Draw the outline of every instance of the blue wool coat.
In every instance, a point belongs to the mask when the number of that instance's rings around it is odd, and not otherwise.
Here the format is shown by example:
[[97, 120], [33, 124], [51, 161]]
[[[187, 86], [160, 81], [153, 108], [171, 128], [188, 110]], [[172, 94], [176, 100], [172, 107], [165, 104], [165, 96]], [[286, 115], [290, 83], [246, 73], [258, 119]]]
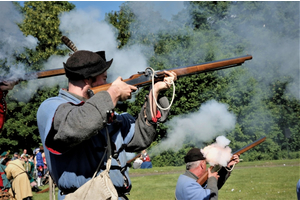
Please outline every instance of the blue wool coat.
[[[107, 142], [106, 133], [103, 122], [106, 118], [106, 111], [114, 108], [113, 104], [109, 95], [106, 91], [100, 92], [96, 94], [91, 98], [85, 101], [80, 97], [70, 93], [64, 90], [60, 90], [59, 95], [48, 99], [42, 103], [38, 110], [37, 115], [38, 128], [40, 133], [49, 170], [52, 177], [60, 190], [65, 191], [75, 190], [91, 179], [101, 159], [104, 155], [104, 148]], [[151, 143], [155, 136], [155, 125], [144, 118], [143, 108], [137, 120], [130, 115], [126, 113], [120, 115], [116, 113], [116, 121], [106, 125], [113, 143], [112, 145], [116, 151], [120, 151], [117, 160], [112, 158], [112, 166], [110, 172], [110, 177], [118, 192], [122, 193], [130, 191], [131, 185], [126, 164], [127, 160], [126, 155], [126, 151], [138, 151], [147, 148]], [[122, 175], [121, 170], [124, 171]], [[123, 148], [125, 144], [126, 148]]]

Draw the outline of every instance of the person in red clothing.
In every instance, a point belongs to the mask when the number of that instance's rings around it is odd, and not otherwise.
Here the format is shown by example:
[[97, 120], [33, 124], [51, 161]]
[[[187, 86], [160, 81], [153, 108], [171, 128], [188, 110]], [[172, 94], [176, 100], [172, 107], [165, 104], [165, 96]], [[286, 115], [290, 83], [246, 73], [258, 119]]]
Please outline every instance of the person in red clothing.
[[143, 163], [141, 165], [141, 169], [150, 168], [152, 168], [152, 163], [150, 158], [146, 150], [143, 150], [141, 154], [141, 158], [143, 161]]
[[12, 81], [2, 81], [0, 84], [0, 132], [2, 131], [5, 120], [7, 107], [6, 109], [6, 103], [5, 99], [8, 92], [8, 90], [12, 90], [14, 87], [18, 82]]
[[2, 189], [4, 187], [3, 182], [2, 174], [3, 176], [5, 174], [5, 172], [0, 172], [0, 188]]

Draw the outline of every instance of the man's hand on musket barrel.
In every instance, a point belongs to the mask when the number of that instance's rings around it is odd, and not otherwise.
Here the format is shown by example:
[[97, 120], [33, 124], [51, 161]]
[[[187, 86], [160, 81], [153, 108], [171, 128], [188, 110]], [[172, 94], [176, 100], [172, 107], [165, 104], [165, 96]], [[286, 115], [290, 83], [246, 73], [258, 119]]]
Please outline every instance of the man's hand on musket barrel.
[[154, 92], [157, 93], [155, 92], [159, 93], [159, 91], [165, 90], [170, 88], [170, 87], [173, 83], [173, 82], [177, 80], [177, 74], [175, 72], [171, 71], [164, 71], [166, 75], [169, 75], [163, 79], [165, 80], [156, 83], [154, 87], [155, 87], [155, 88]]
[[0, 86], [0, 89], [3, 91], [12, 90], [17, 83], [18, 85], [18, 81], [2, 81], [3, 85]]
[[239, 155], [235, 154], [234, 153], [233, 157], [228, 164], [227, 167], [230, 168], [234, 165], [240, 162]]

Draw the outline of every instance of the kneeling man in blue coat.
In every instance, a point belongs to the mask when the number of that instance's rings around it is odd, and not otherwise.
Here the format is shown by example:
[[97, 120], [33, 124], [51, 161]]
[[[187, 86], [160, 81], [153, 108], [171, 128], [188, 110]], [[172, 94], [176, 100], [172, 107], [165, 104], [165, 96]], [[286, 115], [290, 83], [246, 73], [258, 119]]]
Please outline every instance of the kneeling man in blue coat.
[[[206, 160], [199, 148], [194, 148], [189, 151], [185, 157], [186, 168], [186, 172], [179, 176], [176, 187], [175, 195], [177, 200], [218, 200], [218, 191], [223, 185], [229, 176], [231, 171], [228, 171], [223, 167], [217, 172], [212, 173], [209, 167], [208, 170], [208, 178], [206, 186], [202, 187], [197, 181], [206, 171]], [[230, 168], [235, 164], [239, 162], [239, 158], [238, 155], [234, 155], [232, 160], [228, 163], [227, 167]]]

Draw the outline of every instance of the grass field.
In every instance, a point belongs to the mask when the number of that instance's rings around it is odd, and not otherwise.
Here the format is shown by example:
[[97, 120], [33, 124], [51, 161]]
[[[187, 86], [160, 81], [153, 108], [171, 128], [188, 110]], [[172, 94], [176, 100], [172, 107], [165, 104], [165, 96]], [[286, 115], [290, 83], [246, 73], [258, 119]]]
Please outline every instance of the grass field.
[[[272, 200], [276, 199], [293, 200], [297, 200], [296, 191], [296, 186], [297, 182], [300, 178], [300, 159], [294, 159], [292, 160], [260, 161], [252, 162], [242, 162], [238, 164], [225, 184], [219, 192], [219, 200]], [[130, 174], [133, 187], [129, 196], [130, 200], [174, 200], [174, 196], [176, 184], [179, 175], [185, 172], [185, 166], [179, 167], [164, 167], [148, 169], [130, 169]], [[34, 200], [44, 200], [49, 199], [49, 192], [41, 194], [34, 194]], [[49, 186], [43, 186], [43, 190]]]

